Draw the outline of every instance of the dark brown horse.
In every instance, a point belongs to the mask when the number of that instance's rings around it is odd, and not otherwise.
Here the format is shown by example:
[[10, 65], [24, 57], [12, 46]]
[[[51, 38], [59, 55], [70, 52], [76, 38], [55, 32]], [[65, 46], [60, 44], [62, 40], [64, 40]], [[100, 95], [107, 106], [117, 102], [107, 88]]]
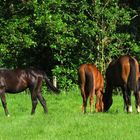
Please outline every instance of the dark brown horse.
[[138, 90], [140, 94], [140, 74], [139, 72], [138, 83]]
[[86, 109], [88, 97], [90, 97], [90, 112], [94, 111], [93, 110], [94, 96], [96, 92], [96, 103], [95, 108], [96, 106], [96, 112], [104, 111], [103, 110], [103, 101], [102, 103], [103, 92], [104, 82], [103, 77], [97, 68], [94, 64], [83, 64], [81, 65], [80, 66], [80, 67], [78, 71], [79, 80], [79, 84], [81, 91], [81, 95], [83, 99], [82, 111], [85, 113], [86, 113]]
[[131, 91], [134, 91], [135, 98], [136, 104], [137, 112], [140, 112], [140, 96], [138, 90], [138, 82], [139, 70], [139, 66], [137, 61], [135, 58], [128, 56], [122, 56], [117, 59], [111, 62], [108, 67], [106, 71], [106, 87], [105, 92], [103, 97], [104, 107], [104, 111], [108, 111], [113, 102], [112, 97], [112, 92], [115, 87], [121, 87], [123, 93], [124, 105], [124, 106], [127, 111], [128, 112], [132, 112], [131, 99]]
[[29, 89], [31, 93], [32, 105], [32, 109], [31, 114], [34, 114], [35, 112], [36, 107], [37, 103], [37, 100], [39, 100], [44, 109], [44, 112], [47, 113], [46, 101], [45, 100], [41, 93], [41, 88], [43, 79], [44, 79], [46, 83], [49, 88], [56, 92], [58, 92], [58, 89], [54, 87], [50, 81], [45, 73], [45, 72], [39, 70], [31, 69], [24, 69], [26, 70], [20, 69], [11, 70], [5, 69], [0, 69], [0, 95], [3, 107], [4, 107], [5, 113], [7, 115], [9, 115], [6, 102], [5, 92], [12, 93], [18, 93], [23, 91], [28, 88], [30, 88]]

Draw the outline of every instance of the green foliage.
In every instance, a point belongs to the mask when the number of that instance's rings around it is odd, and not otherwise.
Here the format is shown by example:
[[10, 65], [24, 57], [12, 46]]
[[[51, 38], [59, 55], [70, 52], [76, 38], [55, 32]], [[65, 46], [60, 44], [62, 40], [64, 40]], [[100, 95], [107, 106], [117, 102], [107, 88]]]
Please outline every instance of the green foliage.
[[129, 54], [135, 56], [140, 60], [140, 51], [139, 47], [140, 43], [139, 34], [139, 15], [139, 8], [140, 6], [133, 3], [128, 3], [118, 0], [109, 1], [105, 0], [104, 1], [98, 0], [94, 1], [88, 0], [79, 1], [79, 0], [70, 1], [66, 0], [60, 1], [52, 0], [44, 1], [46, 0], [36, 1], [37, 0], [29, 1], [24, 0], [12, 1], [4, 0], [0, 6], [0, 57], [1, 55], [0, 66], [12, 68], [19, 67], [28, 67], [33, 66], [45, 70], [49, 76], [56, 75], [58, 78], [59, 87], [67, 89], [73, 84], [77, 84], [77, 70], [80, 64], [85, 63], [94, 63], [98, 66], [102, 73], [104, 73], [108, 64], [111, 60], [113, 58], [123, 54]]
[[72, 79], [74, 80], [72, 81], [71, 77], [75, 76], [76, 78], [77, 74], [77, 71], [69, 69], [69, 68], [60, 67], [56, 67], [53, 71], [54, 74], [55, 72], [55, 75], [59, 75], [57, 79], [59, 82], [60, 87], [59, 85], [59, 87], [64, 89], [62, 90], [71, 90], [73, 85], [74, 88], [75, 86], [76, 85], [72, 82], [76, 79]]

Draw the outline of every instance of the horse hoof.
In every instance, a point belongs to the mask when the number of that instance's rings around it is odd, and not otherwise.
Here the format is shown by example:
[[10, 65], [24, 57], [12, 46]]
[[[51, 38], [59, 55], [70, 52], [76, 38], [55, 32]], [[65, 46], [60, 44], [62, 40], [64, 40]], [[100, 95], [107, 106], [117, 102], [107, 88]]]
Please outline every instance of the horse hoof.
[[128, 106], [128, 113], [132, 113], [132, 106]]
[[137, 113], [140, 113], [140, 106], [138, 106], [137, 109]]
[[34, 115], [35, 113], [36, 112], [31, 112], [31, 115]]

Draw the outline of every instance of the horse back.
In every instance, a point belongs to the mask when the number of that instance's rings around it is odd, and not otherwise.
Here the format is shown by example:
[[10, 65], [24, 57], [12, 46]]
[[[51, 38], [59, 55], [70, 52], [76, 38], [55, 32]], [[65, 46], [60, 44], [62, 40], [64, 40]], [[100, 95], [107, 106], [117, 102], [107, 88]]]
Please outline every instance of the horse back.
[[23, 70], [17, 69], [13, 70], [3, 69], [4, 70], [0, 70], [0, 84], [3, 84], [5, 88], [6, 93], [7, 92], [9, 92], [13, 93], [18, 91], [19, 92], [24, 90], [25, 89], [26, 89], [28, 82], [27, 84], [26, 76], [26, 72]]
[[97, 68], [94, 64], [82, 64], [79, 69], [79, 75], [81, 83], [82, 84], [83, 82], [83, 85], [87, 85], [85, 84], [89, 85], [90, 90], [92, 88], [94, 88], [94, 90], [98, 90], [99, 88], [103, 88], [104, 86], [104, 82], [103, 77]]
[[112, 61], [109, 65], [106, 71], [106, 78], [108, 85], [117, 86], [124, 86], [124, 84], [126, 84], [131, 88], [129, 89], [134, 89], [134, 86], [136, 86], [136, 83], [138, 79], [139, 71], [139, 66], [137, 60], [132, 57], [128, 56], [122, 56], [117, 59]]

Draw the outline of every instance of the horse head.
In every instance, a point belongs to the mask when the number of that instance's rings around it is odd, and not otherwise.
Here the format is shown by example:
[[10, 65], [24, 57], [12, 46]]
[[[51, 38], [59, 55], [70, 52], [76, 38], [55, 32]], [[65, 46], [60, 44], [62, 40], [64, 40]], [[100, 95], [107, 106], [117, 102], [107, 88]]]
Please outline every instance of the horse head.
[[103, 94], [103, 100], [104, 108], [104, 112], [107, 112], [111, 106], [113, 102], [112, 97], [112, 95], [106, 92]]

